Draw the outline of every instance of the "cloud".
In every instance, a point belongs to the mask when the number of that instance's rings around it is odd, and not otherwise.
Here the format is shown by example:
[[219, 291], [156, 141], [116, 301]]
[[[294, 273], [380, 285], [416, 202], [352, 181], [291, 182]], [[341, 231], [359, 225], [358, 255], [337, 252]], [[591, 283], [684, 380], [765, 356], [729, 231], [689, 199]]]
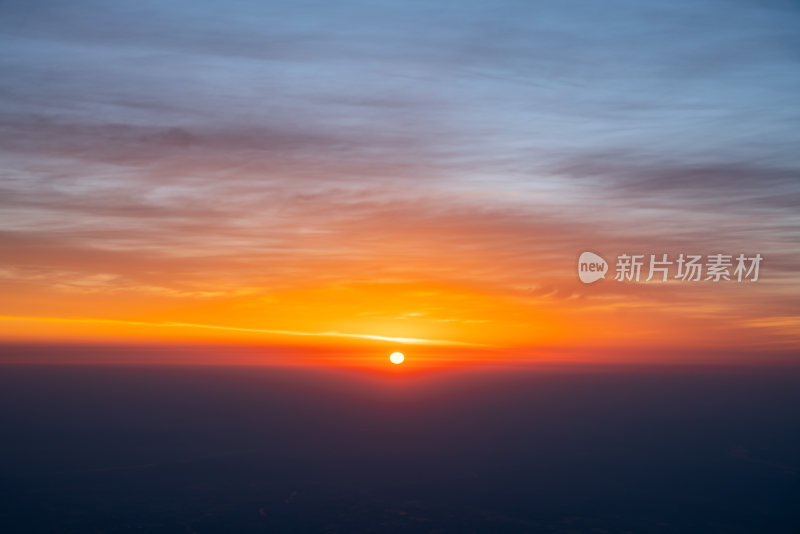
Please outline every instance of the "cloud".
[[[536, 305], [569, 301], [588, 306], [587, 290], [576, 286], [572, 265], [579, 252], [762, 252], [768, 273], [756, 299], [759, 307], [772, 303], [794, 316], [800, 204], [798, 11], [792, 3], [708, 2], [701, 3], [569, 2], [551, 5], [465, 2], [443, 7], [421, 2], [266, 3], [139, 3], [135, 6], [86, 1], [61, 3], [7, 2], [2, 20], [0, 76], [0, 253], [7, 285], [100, 288], [99, 275], [112, 275], [115, 290], [179, 298], [223, 298], [243, 288], [263, 288], [263, 294], [299, 285], [354, 284], [371, 278], [403, 283], [444, 279]], [[684, 288], [668, 288], [678, 311], [719, 298], [704, 291], [697, 299]], [[651, 307], [660, 300], [622, 287], [612, 290], [638, 308]], [[731, 315], [742, 306], [726, 294]]]

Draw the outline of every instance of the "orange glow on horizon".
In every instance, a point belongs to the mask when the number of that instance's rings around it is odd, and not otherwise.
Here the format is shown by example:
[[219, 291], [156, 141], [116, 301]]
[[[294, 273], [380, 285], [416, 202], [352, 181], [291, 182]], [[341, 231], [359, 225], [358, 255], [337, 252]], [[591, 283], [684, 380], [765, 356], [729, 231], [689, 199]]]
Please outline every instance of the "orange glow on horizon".
[[[768, 281], [750, 286], [698, 284], [629, 285], [606, 281], [587, 287], [578, 282], [573, 264], [554, 259], [538, 261], [535, 271], [513, 259], [475, 257], [469, 254], [447, 256], [428, 247], [430, 257], [401, 260], [398, 242], [414, 249], [413, 242], [399, 240], [394, 245], [378, 244], [373, 256], [387, 256], [369, 266], [377, 274], [372, 278], [352, 276], [360, 265], [318, 261], [306, 275], [287, 274], [268, 281], [249, 272], [236, 273], [236, 264], [208, 263], [193, 282], [194, 291], [180, 285], [180, 261], [163, 264], [148, 285], [132, 282], [138, 273], [119, 260], [108, 259], [108, 268], [116, 267], [120, 274], [83, 276], [69, 273], [52, 278], [38, 275], [27, 283], [6, 285], [0, 327], [0, 343], [213, 345], [291, 347], [333, 351], [339, 356], [320, 360], [322, 365], [365, 363], [364, 350], [379, 354], [402, 345], [421, 347], [441, 359], [418, 357], [400, 367], [413, 368], [463, 361], [493, 363], [508, 361], [671, 361], [679, 352], [746, 348], [752, 352], [790, 350], [800, 342], [795, 316], [773, 317], [739, 296], [746, 292], [767, 302], [779, 288]], [[439, 264], [468, 273], [492, 270], [494, 277], [459, 279], [456, 272], [434, 277]], [[402, 272], [387, 273], [387, 264], [403, 265]], [[72, 256], [57, 261], [74, 261]]]

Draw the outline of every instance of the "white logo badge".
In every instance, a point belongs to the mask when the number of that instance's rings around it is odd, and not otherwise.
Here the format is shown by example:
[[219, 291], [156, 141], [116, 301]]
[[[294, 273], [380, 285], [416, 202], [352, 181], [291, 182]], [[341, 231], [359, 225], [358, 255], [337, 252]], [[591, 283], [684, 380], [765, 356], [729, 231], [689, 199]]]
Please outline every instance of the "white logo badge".
[[586, 251], [581, 254], [578, 260], [578, 275], [582, 283], [589, 284], [595, 282], [603, 278], [608, 270], [608, 264], [602, 257], [594, 253]]

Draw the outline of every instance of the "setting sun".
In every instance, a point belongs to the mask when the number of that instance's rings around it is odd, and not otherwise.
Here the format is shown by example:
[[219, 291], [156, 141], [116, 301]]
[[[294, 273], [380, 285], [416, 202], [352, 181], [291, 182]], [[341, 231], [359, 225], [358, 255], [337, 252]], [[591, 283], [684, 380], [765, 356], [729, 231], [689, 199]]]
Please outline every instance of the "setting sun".
[[405, 358], [403, 353], [397, 352], [395, 352], [390, 355], [390, 361], [394, 364], [399, 364], [403, 363]]

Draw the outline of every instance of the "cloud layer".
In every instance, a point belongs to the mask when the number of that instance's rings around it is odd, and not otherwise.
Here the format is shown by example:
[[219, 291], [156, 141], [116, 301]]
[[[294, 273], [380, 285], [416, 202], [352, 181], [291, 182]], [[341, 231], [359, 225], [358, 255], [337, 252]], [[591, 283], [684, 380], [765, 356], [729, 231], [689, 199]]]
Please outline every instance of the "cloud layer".
[[[668, 338], [661, 313], [678, 322], [711, 314], [732, 330], [800, 316], [797, 267], [800, 256], [800, 31], [800, 10], [792, 2], [565, 2], [542, 7], [522, 2], [460, 2], [435, 7], [423, 2], [269, 3], [143, 2], [132, 6], [87, 1], [64, 3], [6, 2], [0, 25], [4, 54], [0, 63], [0, 282], [8, 296], [2, 313], [11, 316], [53, 316], [48, 307], [67, 315], [139, 320], [169, 299], [170, 321], [208, 323], [214, 306], [245, 306], [233, 327], [298, 330], [301, 324], [264, 324], [249, 313], [277, 294], [303, 296], [335, 315], [361, 313], [342, 306], [335, 287], [368, 293], [369, 284], [384, 284], [373, 302], [361, 297], [362, 312], [384, 316], [373, 335], [423, 337], [425, 326], [459, 320], [466, 324], [489, 323], [519, 318], [513, 341], [523, 344], [525, 323], [542, 323], [542, 309], [567, 322], [570, 314], [638, 307], [653, 314], [647, 330], [655, 338]], [[762, 284], [749, 289], [668, 287], [659, 292], [608, 283], [601, 292], [580, 286], [574, 275], [574, 259], [585, 248], [613, 255], [623, 252], [762, 253], [768, 260]], [[381, 302], [411, 289], [497, 300], [463, 315], [442, 310], [449, 297], [403, 312]], [[343, 326], [322, 314], [308, 326], [325, 332]], [[128, 305], [124, 310], [95, 300], [122, 294]], [[389, 325], [398, 313], [414, 324], [396, 331]], [[436, 337], [450, 339], [464, 332], [442, 331]], [[774, 339], [760, 330], [750, 341]]]

